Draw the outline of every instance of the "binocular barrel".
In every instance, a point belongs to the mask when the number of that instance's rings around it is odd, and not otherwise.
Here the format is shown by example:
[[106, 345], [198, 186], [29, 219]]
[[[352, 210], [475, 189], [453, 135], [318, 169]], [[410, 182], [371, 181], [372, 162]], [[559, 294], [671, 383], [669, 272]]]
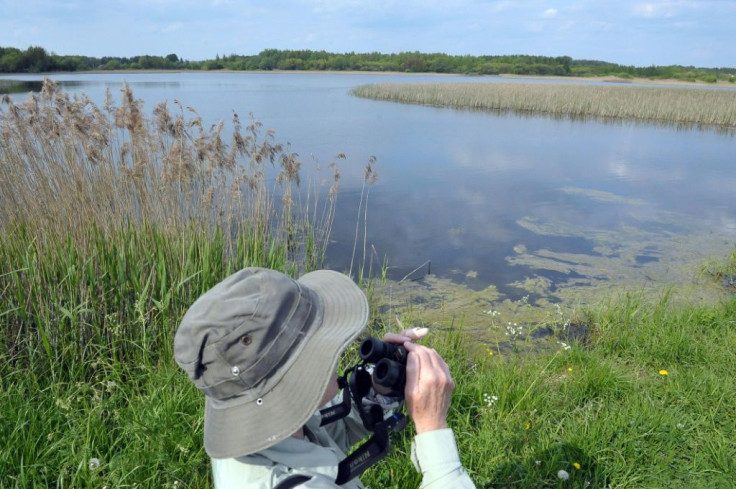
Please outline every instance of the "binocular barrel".
[[375, 363], [384, 358], [406, 365], [407, 351], [402, 345], [388, 343], [374, 337], [370, 337], [361, 342], [359, 353], [363, 360], [371, 363]]
[[389, 359], [385, 358], [380, 360], [375, 366], [373, 377], [377, 384], [391, 389], [394, 394], [403, 396], [406, 383], [406, 371], [405, 366]]
[[373, 379], [375, 383], [391, 390], [394, 395], [403, 397], [406, 379], [406, 369], [407, 351], [403, 346], [385, 342], [376, 338], [370, 337], [361, 343], [359, 353], [362, 359], [367, 362], [376, 364], [373, 371]]

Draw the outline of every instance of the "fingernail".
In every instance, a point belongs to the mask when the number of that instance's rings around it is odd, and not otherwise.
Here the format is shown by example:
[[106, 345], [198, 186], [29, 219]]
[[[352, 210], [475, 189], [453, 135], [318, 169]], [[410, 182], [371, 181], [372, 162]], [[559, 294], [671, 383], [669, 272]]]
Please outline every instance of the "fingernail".
[[425, 327], [416, 327], [412, 329], [415, 331], [413, 332], [419, 336], [423, 336], [427, 334], [429, 331], [429, 329]]

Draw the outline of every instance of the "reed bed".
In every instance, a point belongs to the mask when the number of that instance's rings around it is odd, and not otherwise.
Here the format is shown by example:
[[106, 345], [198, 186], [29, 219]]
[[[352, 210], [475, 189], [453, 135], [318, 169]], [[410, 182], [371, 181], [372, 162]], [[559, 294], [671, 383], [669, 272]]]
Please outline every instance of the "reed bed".
[[[333, 206], [327, 205], [323, 214], [315, 214], [318, 202], [303, 202], [295, 189], [299, 187], [301, 163], [288, 147], [274, 141], [273, 130], [262, 135], [261, 124], [252, 118], [244, 128], [237, 114], [233, 116], [233, 129], [229, 144], [223, 136], [224, 126], [222, 122], [207, 130], [194, 109], [175, 101], [177, 111], [173, 115], [165, 102], [153, 109], [155, 120], [148, 120], [144, 115], [142, 104], [127, 87], [123, 89], [121, 106], [114, 106], [109, 92], [104, 108], [99, 108], [86, 97], [72, 99], [46, 79], [42, 92], [21, 104], [14, 104], [6, 97], [7, 106], [0, 114], [0, 148], [2, 159], [0, 170], [0, 226], [7, 231], [9, 226], [28, 223], [47, 240], [71, 239], [83, 249], [89, 237], [89, 223], [105, 232], [130, 224], [138, 226], [154, 225], [163, 232], [177, 234], [195, 225], [209, 230], [226, 229], [233, 237], [246, 228], [252, 228], [266, 242], [292, 239], [298, 228], [313, 228], [323, 240], [331, 222]], [[334, 203], [339, 175], [335, 172], [334, 187], [329, 194]]]
[[[194, 109], [175, 100], [173, 113], [165, 102], [157, 105], [148, 117], [143, 105], [126, 86], [117, 105], [109, 92], [102, 108], [84, 96], [72, 98], [46, 79], [41, 92], [18, 104], [5, 97], [0, 105], [0, 393], [0, 406], [7, 422], [0, 423], [0, 437], [11, 450], [0, 449], [0, 487], [101, 487], [87, 462], [102, 459], [108, 462], [105, 477], [116, 485], [160, 486], [172, 473], [161, 464], [196, 474], [205, 461], [196, 427], [201, 399], [174, 365], [172, 352], [173, 334], [184, 311], [201, 294], [235, 270], [247, 266], [265, 266], [297, 275], [322, 265], [336, 205], [339, 175], [335, 165], [325, 185], [302, 180], [302, 163], [292, 151], [251, 116], [245, 125], [235, 114], [228, 130], [223, 122], [207, 128]], [[121, 460], [109, 470], [110, 459]], [[172, 450], [181, 458], [173, 462]]]
[[736, 90], [702, 90], [662, 87], [643, 87], [553, 84], [489, 83], [417, 83], [413, 84], [375, 84], [356, 87], [351, 93], [358, 96], [373, 99], [453, 108], [547, 114], [560, 117], [583, 118], [594, 117], [598, 118], [651, 121], [679, 124], [688, 124], [736, 128]]
[[[229, 145], [225, 139], [223, 122], [207, 129], [194, 109], [175, 101], [177, 111], [173, 115], [165, 102], [154, 107], [151, 118], [145, 116], [142, 102], [125, 86], [120, 105], [114, 105], [110, 92], [102, 109], [85, 96], [72, 98], [47, 79], [41, 92], [16, 105], [6, 97], [0, 114], [0, 291], [3, 301], [3, 347], [16, 352], [18, 345], [37, 337], [51, 361], [57, 356], [54, 347], [67, 332], [77, 343], [97, 334], [108, 335], [104, 319], [111, 314], [121, 320], [150, 315], [150, 309], [170, 311], [170, 297], [195, 276], [197, 285], [191, 288], [194, 294], [222, 279], [228, 271], [247, 265], [268, 266], [298, 273], [318, 266], [323, 260], [334, 212], [339, 176], [335, 169], [330, 188], [322, 192], [314, 184], [300, 184], [301, 161], [288, 147], [276, 142], [273, 131], [264, 131], [253, 116], [245, 128], [234, 114]], [[138, 311], [129, 308], [131, 295], [136, 297]], [[129, 331], [135, 339], [139, 331]]]

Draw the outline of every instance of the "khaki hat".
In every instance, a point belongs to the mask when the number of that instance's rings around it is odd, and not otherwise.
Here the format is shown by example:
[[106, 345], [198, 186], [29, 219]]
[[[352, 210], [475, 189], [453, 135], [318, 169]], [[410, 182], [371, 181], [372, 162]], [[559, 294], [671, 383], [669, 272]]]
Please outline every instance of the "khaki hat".
[[178, 364], [205, 395], [204, 439], [206, 452], [213, 458], [239, 457], [265, 449], [285, 439], [302, 427], [318, 408], [342, 352], [362, 331], [368, 320], [368, 302], [361, 289], [348, 276], [325, 269], [308, 273], [296, 280], [277, 271], [260, 268], [246, 268], [228, 277], [201, 296], [187, 311], [175, 335], [174, 354]]

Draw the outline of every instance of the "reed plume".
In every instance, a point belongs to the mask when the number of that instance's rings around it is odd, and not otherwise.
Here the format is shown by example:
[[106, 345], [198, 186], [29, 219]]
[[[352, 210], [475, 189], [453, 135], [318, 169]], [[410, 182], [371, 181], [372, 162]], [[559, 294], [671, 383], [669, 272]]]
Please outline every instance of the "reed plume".
[[[142, 101], [135, 98], [130, 88], [124, 86], [120, 106], [114, 106], [109, 90], [102, 110], [86, 96], [72, 97], [60, 90], [54, 82], [45, 79], [41, 92], [18, 104], [7, 99], [0, 113], [0, 226], [7, 232], [10, 226], [24, 226], [48, 244], [72, 239], [77, 246], [85, 248], [89, 240], [89, 224], [105, 232], [128, 225], [139, 227], [154, 226], [176, 236], [192, 225], [211, 230], [221, 226], [231, 235], [255, 229], [266, 242], [292, 239], [294, 222], [304, 223], [316, 202], [295, 201], [294, 194], [300, 186], [301, 163], [297, 155], [275, 140], [273, 131], [262, 131], [262, 125], [251, 115], [251, 121], [244, 129], [237, 114], [233, 115], [233, 129], [229, 145], [225, 140], [223, 122], [206, 129], [194, 109], [175, 101], [176, 110], [173, 114], [165, 102], [155, 105], [152, 121], [145, 116]], [[309, 222], [312, 228], [330, 224]]]
[[202, 293], [236, 269], [248, 266], [273, 267], [296, 275], [323, 265], [337, 197], [339, 174], [336, 169], [332, 181], [304, 184], [300, 175], [302, 165], [297, 154], [275, 140], [274, 131], [265, 131], [252, 114], [246, 126], [234, 114], [232, 136], [227, 136], [223, 122], [207, 128], [195, 110], [175, 100], [173, 112], [165, 103], [156, 105], [148, 119], [143, 105], [126, 85], [119, 105], [114, 104], [109, 91], [102, 109], [85, 96], [71, 97], [47, 79], [41, 92], [17, 104], [6, 98], [0, 108], [0, 356], [11, 368], [33, 364], [65, 377], [73, 368], [91, 368], [84, 359], [95, 350], [115, 362], [143, 363], [166, 357], [173, 331], [184, 309]]

